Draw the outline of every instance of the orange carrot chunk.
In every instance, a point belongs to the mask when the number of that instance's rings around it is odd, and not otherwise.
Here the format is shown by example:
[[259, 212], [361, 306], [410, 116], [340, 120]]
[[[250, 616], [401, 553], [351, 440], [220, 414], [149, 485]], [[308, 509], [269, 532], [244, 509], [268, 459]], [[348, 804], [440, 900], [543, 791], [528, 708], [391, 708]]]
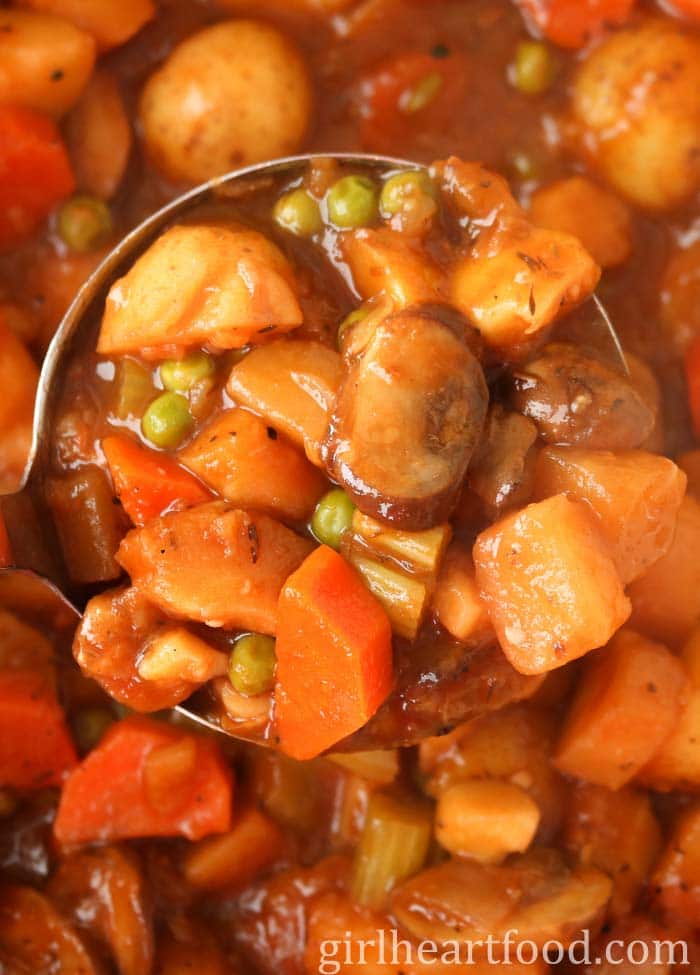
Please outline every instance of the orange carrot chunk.
[[75, 184], [67, 153], [55, 123], [41, 114], [25, 108], [2, 106], [0, 110], [0, 251], [13, 246], [34, 231], [57, 203], [73, 191]]
[[151, 519], [170, 511], [193, 506], [211, 500], [212, 496], [205, 486], [173, 460], [165, 455], [144, 447], [127, 437], [116, 435], [105, 438], [102, 442], [102, 448], [108, 463], [115, 490], [125, 510], [135, 525], [142, 526]]
[[389, 619], [380, 604], [365, 587], [359, 575], [338, 553], [326, 546], [321, 546], [313, 552], [287, 581], [280, 598], [277, 640], [277, 684], [275, 692], [275, 718], [282, 749], [296, 759], [311, 759], [364, 725], [377, 710], [392, 689], [392, 640]]
[[50, 676], [44, 671], [17, 670], [0, 672], [0, 786], [28, 790], [60, 785], [65, 775], [77, 762], [74, 746]]
[[113, 726], [69, 778], [63, 790], [54, 826], [55, 837], [62, 846], [72, 846], [99, 841], [156, 836], [183, 836], [191, 840], [228, 830], [231, 824], [233, 787], [231, 772], [215, 742], [188, 734], [164, 723], [141, 717], [130, 717]]
[[205, 428], [187, 448], [180, 452], [181, 459], [187, 466], [225, 498], [245, 508], [250, 507], [294, 521], [303, 521], [309, 517], [324, 488], [325, 478], [304, 456], [301, 452], [271, 425], [244, 409], [232, 409], [224, 412]]
[[515, 0], [526, 16], [547, 39], [564, 48], [579, 48], [584, 46], [597, 34], [603, 31], [607, 26], [622, 24], [629, 16], [636, 0]]
[[688, 682], [683, 665], [665, 646], [650, 641], [630, 629], [618, 633], [610, 645], [590, 660], [582, 678], [556, 748], [554, 763], [560, 771], [611, 789], [617, 789], [629, 782], [646, 764], [673, 731], [686, 698]]
[[502, 649], [514, 668], [523, 674], [540, 674], [561, 666], [606, 643], [629, 616], [630, 607], [613, 561], [599, 533], [593, 516], [584, 505], [559, 494], [504, 517], [479, 535], [473, 552], [477, 583], [485, 600]]

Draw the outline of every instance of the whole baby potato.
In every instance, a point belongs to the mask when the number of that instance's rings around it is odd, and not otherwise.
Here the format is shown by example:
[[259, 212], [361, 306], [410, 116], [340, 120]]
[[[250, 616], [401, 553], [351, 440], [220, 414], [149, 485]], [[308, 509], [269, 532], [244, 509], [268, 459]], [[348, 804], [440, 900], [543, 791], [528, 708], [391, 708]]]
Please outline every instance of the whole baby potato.
[[572, 99], [573, 115], [581, 136], [583, 151], [609, 184], [637, 205], [654, 210], [677, 207], [700, 187], [700, 38], [668, 20], [651, 19], [615, 33], [587, 55], [575, 78]]
[[306, 64], [293, 42], [273, 26], [256, 20], [226, 20], [197, 32], [176, 47], [166, 61], [147, 81], [140, 102], [140, 117], [147, 150], [153, 162], [168, 178], [193, 182], [203, 181], [239, 167], [295, 152], [301, 145], [309, 124], [312, 102], [312, 88]]

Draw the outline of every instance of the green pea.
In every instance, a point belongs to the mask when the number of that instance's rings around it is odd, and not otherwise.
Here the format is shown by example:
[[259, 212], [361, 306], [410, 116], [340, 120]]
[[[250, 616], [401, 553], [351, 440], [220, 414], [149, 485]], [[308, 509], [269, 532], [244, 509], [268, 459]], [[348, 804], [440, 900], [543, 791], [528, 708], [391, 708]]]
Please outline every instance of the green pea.
[[86, 708], [76, 713], [73, 719], [72, 725], [76, 742], [81, 753], [86, 753], [96, 746], [106, 731], [114, 723], [115, 718], [112, 712], [105, 708]]
[[84, 253], [95, 249], [108, 237], [112, 230], [112, 217], [108, 206], [98, 198], [85, 195], [77, 195], [68, 200], [60, 207], [57, 217], [57, 230], [64, 243], [73, 251]]
[[204, 379], [208, 378], [214, 374], [216, 368], [213, 360], [203, 352], [199, 351], [191, 354], [180, 360], [166, 360], [160, 366], [160, 377], [164, 387], [168, 390], [178, 392], [186, 392], [194, 385]]
[[346, 229], [364, 227], [374, 222], [378, 215], [378, 203], [377, 190], [373, 181], [366, 176], [350, 175], [339, 179], [330, 189], [326, 199], [330, 220], [338, 227]]
[[348, 314], [338, 327], [337, 335], [336, 337], [338, 348], [342, 350], [345, 339], [353, 326], [366, 318], [369, 313], [366, 308], [361, 307], [354, 310]]
[[339, 549], [342, 536], [351, 526], [355, 507], [349, 497], [342, 489], [336, 488], [324, 495], [318, 503], [313, 514], [310, 525], [312, 531], [318, 541], [335, 549]]
[[536, 95], [545, 92], [552, 84], [555, 74], [555, 63], [550, 49], [545, 43], [537, 41], [523, 41], [518, 44], [512, 69], [512, 78], [514, 86], [521, 92], [525, 94]]
[[409, 114], [413, 114], [424, 109], [432, 102], [439, 92], [443, 84], [443, 76], [437, 72], [434, 72], [427, 75], [412, 89], [401, 99], [400, 106], [402, 111]]
[[383, 216], [388, 217], [393, 216], [412, 204], [426, 197], [433, 201], [437, 198], [436, 187], [427, 172], [418, 170], [395, 174], [384, 183], [380, 196], [380, 209]]
[[274, 676], [276, 663], [275, 640], [271, 637], [255, 633], [244, 636], [237, 640], [230, 655], [228, 671], [231, 682], [239, 693], [249, 696], [256, 696], [270, 691], [274, 684]]
[[306, 189], [300, 187], [282, 196], [275, 205], [273, 211], [273, 217], [277, 224], [294, 234], [303, 237], [310, 237], [322, 230], [323, 223], [318, 202], [310, 195]]
[[175, 392], [166, 392], [155, 399], [149, 406], [143, 416], [141, 425], [144, 436], [155, 445], [162, 448], [176, 447], [184, 438], [190, 430], [193, 423], [193, 418], [190, 412], [188, 400], [180, 394]]

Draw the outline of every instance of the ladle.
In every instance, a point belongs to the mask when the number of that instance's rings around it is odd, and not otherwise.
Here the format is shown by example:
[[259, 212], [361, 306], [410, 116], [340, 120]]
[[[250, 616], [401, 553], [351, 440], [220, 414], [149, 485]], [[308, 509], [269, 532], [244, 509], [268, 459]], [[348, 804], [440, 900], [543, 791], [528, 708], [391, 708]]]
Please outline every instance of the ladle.
[[[52, 534], [52, 520], [43, 496], [43, 484], [49, 467], [54, 411], [64, 366], [81, 332], [98, 320], [107, 293], [114, 280], [124, 273], [165, 227], [205, 204], [238, 196], [248, 183], [280, 174], [300, 175], [313, 157], [302, 154], [237, 170], [190, 190], [154, 213], [122, 239], [81, 287], [52, 340], [41, 370], [36, 400], [32, 449], [21, 492], [3, 500], [11, 534], [13, 519], [27, 519], [22, 507], [29, 499], [35, 510], [44, 535], [24, 551], [15, 551], [18, 567], [0, 572], [0, 597], [3, 584], [11, 594], [17, 584], [25, 592], [33, 592], [63, 615], [73, 610], [77, 620], [80, 612], [68, 602], [68, 595], [73, 595], [62, 572]], [[398, 667], [397, 690], [368, 724], [340, 746], [345, 750], [379, 748], [408, 743], [439, 733], [483, 711], [496, 708], [528, 694], [534, 679], [523, 677], [510, 668], [501, 652], [493, 646], [477, 646], [469, 649], [446, 639], [443, 645], [433, 640], [428, 648], [413, 647], [404, 664]], [[623, 350], [608, 315], [598, 298], [594, 296], [596, 332], [594, 340], [587, 325], [586, 339], [627, 372]], [[190, 720], [250, 740], [261, 741], [259, 734], [222, 728], [202, 693], [175, 709]], [[344, 165], [378, 166], [385, 170], [417, 169], [415, 162], [365, 154], [324, 154]], [[3, 577], [20, 571], [22, 579], [12, 583]], [[32, 603], [25, 600], [24, 613]]]

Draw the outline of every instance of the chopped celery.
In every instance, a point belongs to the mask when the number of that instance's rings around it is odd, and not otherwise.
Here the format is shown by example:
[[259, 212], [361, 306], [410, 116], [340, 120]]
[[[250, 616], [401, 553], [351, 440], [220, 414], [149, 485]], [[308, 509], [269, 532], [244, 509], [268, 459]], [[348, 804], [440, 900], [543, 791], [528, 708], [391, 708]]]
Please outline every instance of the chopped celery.
[[395, 633], [410, 640], [414, 640], [423, 619], [428, 600], [428, 590], [426, 585], [418, 579], [389, 566], [362, 555], [356, 550], [351, 549], [346, 555], [363, 577], [366, 585], [384, 607]]
[[132, 358], [121, 358], [117, 365], [115, 381], [115, 391], [114, 414], [118, 419], [123, 420], [142, 416], [151, 400], [155, 397], [157, 391], [153, 383], [152, 372], [149, 368]]
[[381, 908], [385, 903], [388, 895], [396, 884], [418, 872], [424, 866], [430, 847], [432, 828], [432, 816], [430, 808], [421, 800], [405, 799], [377, 792], [369, 800], [365, 826], [355, 854], [351, 888], [353, 899], [359, 904], [375, 909]]
[[410, 532], [393, 529], [356, 510], [353, 517], [352, 528], [354, 534], [362, 539], [368, 548], [380, 555], [389, 556], [408, 567], [412, 572], [436, 575], [447, 546], [451, 538], [451, 529], [448, 523], [421, 532]]

